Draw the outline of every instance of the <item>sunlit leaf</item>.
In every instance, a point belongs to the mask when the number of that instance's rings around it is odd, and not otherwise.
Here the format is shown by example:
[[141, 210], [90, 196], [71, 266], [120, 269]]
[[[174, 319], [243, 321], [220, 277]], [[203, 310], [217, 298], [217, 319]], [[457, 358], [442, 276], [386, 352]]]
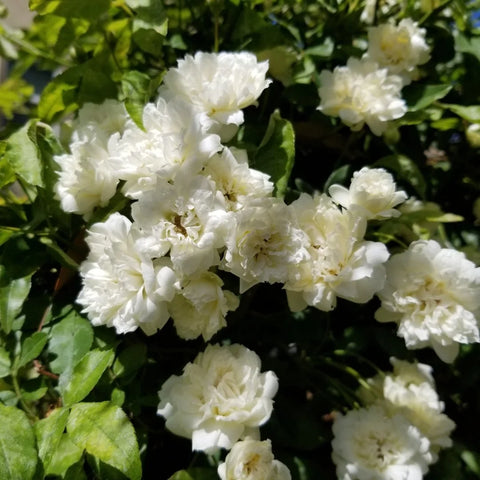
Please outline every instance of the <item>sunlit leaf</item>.
[[42, 167], [37, 148], [31, 137], [31, 130], [35, 128], [35, 122], [31, 121], [26, 124], [20, 129], [11, 135], [7, 141], [4, 157], [15, 172], [18, 175], [31, 185], [38, 186], [44, 186], [42, 175]]
[[287, 188], [289, 178], [293, 167], [295, 154], [295, 136], [292, 124], [287, 120], [282, 118], [277, 110], [271, 115], [267, 129], [263, 139], [254, 157], [253, 166], [261, 171], [270, 175], [271, 179], [275, 186], [275, 195], [282, 198]]
[[31, 282], [30, 277], [25, 277], [12, 280], [7, 286], [0, 288], [0, 325], [4, 332], [8, 334], [11, 331], [14, 320], [19, 313], [26, 298], [30, 290]]
[[114, 352], [111, 350], [104, 351], [96, 349], [88, 352], [74, 368], [72, 373], [68, 372], [64, 372], [60, 377], [59, 382], [59, 387], [63, 396], [64, 405], [71, 405], [82, 400], [88, 395], [98, 382], [108, 366], [112, 364], [114, 357]]
[[37, 441], [38, 450], [38, 454], [43, 466], [45, 472], [48, 472], [54, 453], [56, 452], [66, 426], [69, 413], [69, 410], [65, 408], [59, 408], [50, 412], [49, 416], [37, 422], [34, 427]]
[[124, 474], [131, 480], [140, 480], [142, 475], [138, 445], [134, 429], [123, 410], [109, 402], [99, 403], [80, 403], [72, 406], [67, 425], [67, 430], [75, 444], [103, 462], [117, 469]]
[[18, 363], [18, 367], [24, 366], [29, 362], [36, 358], [41, 352], [48, 341], [48, 337], [47, 333], [43, 332], [35, 332], [29, 337], [25, 338], [22, 342], [21, 353], [20, 358]]
[[0, 478], [3, 480], [31, 480], [35, 474], [37, 462], [37, 452], [35, 446], [35, 438], [34, 433], [26, 414], [22, 411], [14, 407], [5, 406], [0, 403]]

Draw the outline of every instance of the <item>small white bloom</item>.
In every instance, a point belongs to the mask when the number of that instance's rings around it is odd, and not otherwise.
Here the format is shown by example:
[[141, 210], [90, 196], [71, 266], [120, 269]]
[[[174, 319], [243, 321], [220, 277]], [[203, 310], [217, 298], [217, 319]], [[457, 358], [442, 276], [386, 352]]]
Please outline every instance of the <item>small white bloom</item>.
[[174, 434], [192, 439], [192, 449], [212, 453], [221, 448], [230, 449], [237, 440], [250, 436], [257, 439], [259, 435], [259, 427], [269, 419], [273, 408], [273, 398], [278, 388], [278, 379], [272, 370], [260, 374], [261, 363], [257, 354], [240, 344], [234, 344], [229, 346], [208, 345], [204, 352], [198, 354], [194, 361], [186, 365], [181, 376], [171, 376], [163, 385], [159, 393], [160, 401], [157, 413], [166, 419], [166, 427]]
[[307, 239], [303, 231], [296, 227], [291, 211], [282, 200], [272, 197], [267, 197], [248, 204], [234, 215], [235, 222], [226, 240], [226, 249], [223, 260], [222, 268], [235, 274], [240, 278], [240, 292], [242, 293], [255, 284], [263, 282], [274, 283], [284, 283], [287, 279], [289, 266], [304, 260], [308, 257], [305, 247]]
[[208, 158], [221, 149], [219, 136], [206, 132], [207, 127], [205, 114], [196, 113], [189, 104], [177, 99], [173, 99], [167, 102], [163, 98], [159, 98], [157, 104], [149, 103], [144, 107], [143, 118], [144, 131], [134, 124], [130, 124], [121, 138], [112, 138], [109, 144], [109, 151], [119, 177], [126, 182], [122, 191], [130, 198], [138, 198], [145, 192], [156, 188], [158, 179], [169, 181], [173, 180], [180, 172], [186, 172], [190, 175], [199, 173]]
[[365, 218], [352, 215], [349, 211], [341, 211], [326, 194], [312, 196], [303, 194], [290, 205], [298, 225], [306, 234], [308, 238], [307, 248], [309, 260], [290, 264], [288, 280], [285, 285], [290, 309], [297, 312], [310, 305], [327, 312], [335, 307], [337, 296], [358, 303], [364, 303], [371, 299], [375, 292], [383, 288], [385, 280], [385, 270], [383, 265], [389, 255], [385, 246], [378, 242], [363, 241], [366, 225]]
[[405, 102], [401, 97], [401, 90], [403, 85], [401, 77], [389, 74], [387, 68], [382, 68], [375, 62], [365, 59], [360, 60], [350, 57], [346, 66], [336, 67], [333, 72], [324, 70], [320, 73], [321, 86], [319, 92], [321, 102], [318, 109], [326, 115], [337, 116], [353, 130], [360, 130], [365, 122], [376, 136], [381, 135], [387, 127], [389, 121], [400, 118], [406, 113], [407, 109]]
[[382, 405], [389, 414], [393, 415], [400, 411], [430, 442], [431, 463], [438, 459], [438, 450], [452, 445], [451, 434], [455, 426], [454, 422], [443, 413], [444, 405], [438, 396], [432, 374], [432, 368], [428, 365], [420, 363], [412, 363], [392, 358], [390, 360], [393, 366], [393, 373], [380, 374], [368, 380], [372, 388], [368, 391], [362, 388], [359, 395], [368, 403], [374, 403]]
[[459, 344], [480, 342], [479, 328], [477, 319], [480, 312], [480, 270], [460, 252], [453, 249], [441, 248], [437, 241], [414, 241], [405, 252], [392, 256], [387, 265], [387, 282], [384, 289], [377, 294], [383, 303], [374, 316], [378, 321], [385, 322], [395, 321], [399, 326], [398, 335], [404, 338], [407, 348], [414, 349], [431, 346], [442, 360], [449, 363], [453, 361], [459, 352]]
[[168, 258], [153, 260], [142, 253], [138, 243], [141, 235], [127, 218], [118, 213], [114, 213], [104, 223], [97, 223], [92, 226], [86, 239], [90, 252], [86, 260], [81, 264], [80, 271], [84, 283], [76, 302], [82, 305], [94, 326], [104, 325], [115, 328], [118, 334], [134, 331], [139, 327], [148, 335], [153, 334], [169, 320], [168, 302], [172, 300], [178, 288], [178, 282]]
[[158, 188], [147, 192], [136, 202], [132, 206], [132, 215], [137, 225], [158, 241], [156, 244], [150, 244], [149, 253], [152, 257], [163, 256], [169, 252], [175, 270], [181, 275], [190, 276], [207, 270], [212, 266], [218, 264], [220, 260], [218, 250], [224, 246], [226, 233], [229, 227], [230, 214], [225, 209], [224, 197], [216, 189], [214, 184], [205, 177], [200, 175], [189, 177], [177, 177], [176, 181], [172, 184], [163, 180], [157, 180]]
[[400, 75], [403, 79], [405, 85], [414, 80], [417, 74], [417, 66], [426, 63], [430, 57], [429, 53], [430, 49], [425, 40], [426, 30], [418, 27], [418, 24], [409, 18], [404, 18], [396, 25], [389, 23], [382, 24], [375, 27], [370, 27], [368, 33], [368, 49], [366, 55], [367, 58], [377, 63], [382, 67], [387, 67], [390, 73]]
[[200, 111], [205, 113], [216, 123], [223, 125], [231, 124], [237, 126], [243, 123], [243, 114], [242, 109], [254, 104], [264, 90], [271, 82], [265, 78], [268, 67], [268, 62], [258, 62], [254, 54], [246, 52], [232, 53], [223, 52], [219, 53], [211, 53], [197, 52], [194, 56], [188, 55], [178, 61], [178, 66], [168, 70], [164, 77], [164, 83], [167, 89], [161, 90], [162, 95], [176, 95], [191, 103]]
[[127, 125], [131, 122], [122, 103], [112, 100], [107, 100], [101, 104], [86, 104], [80, 109], [78, 118], [74, 121], [72, 138], [70, 144], [70, 153], [53, 157], [60, 168], [58, 172], [58, 180], [55, 186], [56, 197], [60, 200], [62, 209], [67, 212], [79, 214], [88, 219], [95, 208], [105, 206], [115, 193], [119, 178], [118, 173], [114, 167], [108, 151], [108, 143], [111, 136], [121, 136]]
[[248, 439], [235, 443], [226, 458], [224, 463], [220, 464], [218, 468], [218, 474], [221, 480], [290, 480], [291, 476], [287, 467], [282, 463], [274, 458], [271, 447], [271, 440], [263, 441]]
[[381, 219], [400, 216], [400, 212], [394, 208], [396, 206], [406, 200], [407, 196], [404, 191], [397, 191], [395, 182], [391, 174], [381, 168], [373, 168], [363, 167], [360, 171], [354, 172], [348, 191], [345, 187], [338, 185], [331, 185], [328, 192], [336, 203], [357, 214], [364, 216], [367, 220], [372, 219]]
[[429, 440], [400, 413], [390, 417], [386, 411], [377, 405], [366, 408], [348, 411], [345, 415], [338, 414], [333, 425], [334, 438], [332, 442], [333, 453], [332, 458], [337, 467], [337, 476], [339, 480], [421, 480], [428, 469], [429, 459]]
[[211, 272], [205, 272], [196, 276], [182, 280], [182, 289], [171, 302], [169, 308], [177, 333], [181, 338], [189, 340], [201, 335], [206, 342], [222, 328], [226, 326], [225, 317], [228, 311], [235, 310], [239, 304], [239, 299], [231, 292], [222, 290], [223, 283], [220, 277]]
[[246, 151], [233, 148], [224, 148], [221, 154], [218, 154], [209, 159], [204, 168], [202, 174], [214, 181], [217, 188], [224, 196], [228, 210], [236, 211], [241, 209], [249, 202], [255, 199], [271, 196], [274, 187], [267, 174], [251, 168], [248, 165], [248, 159]]

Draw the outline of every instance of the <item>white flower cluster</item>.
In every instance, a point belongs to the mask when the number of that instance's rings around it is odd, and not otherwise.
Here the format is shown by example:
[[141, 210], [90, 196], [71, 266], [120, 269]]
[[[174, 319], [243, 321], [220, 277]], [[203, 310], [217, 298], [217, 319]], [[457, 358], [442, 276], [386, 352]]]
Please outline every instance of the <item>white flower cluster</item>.
[[321, 71], [319, 94], [321, 101], [318, 109], [327, 115], [337, 116], [354, 131], [359, 130], [366, 124], [375, 135], [379, 136], [385, 131], [389, 122], [403, 116], [407, 112], [407, 107], [401, 95], [402, 88], [418, 76], [417, 66], [427, 62], [429, 58], [429, 48], [425, 40], [425, 30], [420, 28], [410, 19], [403, 19], [397, 26], [391, 23], [370, 27], [368, 35], [368, 50], [361, 59], [350, 57], [345, 66], [337, 66], [333, 71], [325, 70]]
[[[266, 175], [249, 167], [246, 152], [224, 146], [219, 135], [236, 129], [243, 121], [243, 108], [253, 104], [269, 83], [265, 78], [268, 62], [258, 62], [253, 54], [243, 52], [214, 54], [199, 53], [192, 57], [188, 56], [166, 74], [165, 84], [155, 102], [144, 106], [141, 129], [127, 114], [121, 103], [111, 100], [99, 105], [87, 104], [81, 110], [75, 124], [69, 153], [55, 158], [60, 167], [56, 191], [64, 210], [80, 214], [89, 219], [96, 208], [107, 205], [121, 184], [121, 194], [132, 201], [130, 218], [116, 212], [106, 221], [94, 224], [85, 239], [91, 251], [80, 269], [84, 285], [77, 299], [94, 325], [113, 326], [119, 334], [140, 328], [148, 335], [153, 334], [171, 318], [180, 337], [190, 339], [201, 336], [207, 341], [225, 324], [225, 315], [238, 307], [238, 298], [231, 292], [224, 290], [222, 281], [216, 272], [222, 262], [221, 255], [239, 218], [252, 202], [270, 199], [274, 187]], [[206, 83], [211, 90], [205, 91]]]
[[[156, 102], [147, 104], [143, 112], [143, 129], [130, 120], [121, 105], [110, 100], [104, 105], [88, 105], [81, 110], [71, 145], [73, 152], [81, 141], [89, 148], [73, 172], [63, 171], [64, 160], [75, 158], [73, 153], [56, 158], [61, 166], [57, 191], [63, 204], [78, 205], [70, 210], [88, 216], [112, 197], [120, 183], [122, 195], [131, 200], [131, 219], [118, 213], [90, 228], [86, 240], [91, 250], [80, 270], [84, 284], [78, 299], [94, 325], [113, 326], [119, 334], [140, 328], [149, 335], [153, 334], [171, 318], [179, 336], [185, 339], [203, 338], [207, 341], [226, 324], [225, 315], [238, 307], [238, 299], [231, 291], [224, 291], [218, 269], [238, 276], [241, 293], [261, 282], [284, 285], [291, 310], [297, 311], [310, 306], [326, 311], [335, 308], [337, 296], [363, 304], [385, 285], [384, 265], [389, 255], [383, 243], [364, 241], [367, 219], [385, 218], [397, 212], [392, 208], [404, 199], [405, 193], [396, 191], [391, 175], [380, 169], [364, 169], [355, 174], [350, 191], [341, 191], [342, 187], [332, 186], [333, 199], [326, 194], [302, 195], [290, 205], [273, 195], [273, 185], [266, 174], [249, 167], [246, 151], [227, 147], [216, 132], [240, 124], [243, 118], [242, 108], [253, 103], [268, 84], [265, 79], [266, 63], [257, 63], [253, 54], [198, 54], [179, 62], [179, 67], [167, 72], [165, 84]], [[203, 99], [200, 88], [206, 78], [216, 85], [218, 98], [211, 92]], [[110, 119], [102, 121], [102, 108], [112, 115]], [[102, 193], [107, 176], [112, 188]]]
[[333, 452], [332, 457], [337, 467], [338, 480], [374, 479], [383, 480], [421, 480], [431, 464], [437, 461], [439, 449], [451, 446], [450, 435], [455, 426], [454, 422], [443, 413], [444, 405], [439, 399], [435, 388], [430, 365], [411, 363], [391, 358], [394, 369], [393, 374], [380, 374], [368, 380], [370, 388], [362, 388], [358, 394], [366, 402], [366, 407], [337, 416], [333, 427], [334, 437], [332, 444]]
[[398, 335], [404, 338], [407, 348], [414, 349], [431, 346], [442, 360], [450, 363], [456, 358], [460, 344], [480, 342], [479, 324], [480, 312], [480, 270], [460, 252], [449, 248], [443, 248], [434, 240], [413, 242], [406, 251], [392, 256], [387, 264], [387, 281], [384, 288], [377, 294], [383, 303], [374, 316], [378, 321], [385, 322], [393, 321], [398, 324]]

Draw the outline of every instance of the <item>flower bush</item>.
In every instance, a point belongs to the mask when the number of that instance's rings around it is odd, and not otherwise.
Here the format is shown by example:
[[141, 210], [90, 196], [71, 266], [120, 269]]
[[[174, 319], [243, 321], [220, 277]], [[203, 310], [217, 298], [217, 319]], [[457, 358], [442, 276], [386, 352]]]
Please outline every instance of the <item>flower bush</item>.
[[29, 0], [35, 19], [27, 30], [17, 30], [0, 20], [0, 54], [9, 61], [9, 76], [0, 86], [0, 361], [0, 478], [7, 480], [149, 480], [320, 480], [436, 480], [480, 478], [480, 451], [472, 419], [479, 418], [478, 381], [480, 302], [479, 163], [480, 87], [479, 31], [474, 18], [478, 1], [364, 1], [342, 0], [319, 2], [224, 0], [175, 2], [158, 0]]

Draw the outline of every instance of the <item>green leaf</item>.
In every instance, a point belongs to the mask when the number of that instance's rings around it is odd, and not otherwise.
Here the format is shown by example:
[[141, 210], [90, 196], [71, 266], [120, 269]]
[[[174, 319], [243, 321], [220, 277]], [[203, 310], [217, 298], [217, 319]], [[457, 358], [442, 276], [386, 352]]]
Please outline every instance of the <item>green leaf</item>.
[[451, 85], [425, 85], [413, 84], [404, 88], [402, 93], [408, 107], [408, 111], [412, 112], [420, 110], [426, 107], [435, 101], [444, 97], [448, 94], [452, 87]]
[[117, 469], [124, 474], [131, 480], [140, 480], [142, 475], [138, 445], [134, 429], [123, 410], [109, 402], [99, 403], [80, 403], [72, 406], [67, 425], [67, 430], [75, 444], [101, 461]]
[[27, 109], [21, 107], [27, 102], [34, 91], [34, 87], [22, 79], [20, 78], [11, 77], [5, 80], [0, 86], [0, 112], [8, 119], [12, 119], [14, 113], [18, 112], [21, 113], [26, 113]]
[[31, 185], [38, 186], [43, 186], [42, 167], [37, 148], [32, 138], [32, 131], [35, 129], [36, 121], [30, 121], [17, 131], [10, 136], [7, 140], [6, 148], [4, 156], [14, 171], [22, 178]]
[[7, 143], [5, 140], [0, 143], [0, 188], [1, 188], [15, 181], [16, 178], [14, 170], [10, 164], [8, 158], [5, 157], [5, 154]]
[[5, 406], [0, 403], [0, 478], [3, 480], [31, 480], [35, 474], [37, 462], [37, 452], [35, 446], [35, 436], [32, 428], [25, 413], [14, 407]]
[[11, 364], [9, 352], [2, 347], [0, 347], [0, 378], [3, 378], [11, 374]]
[[77, 100], [79, 87], [84, 70], [83, 66], [75, 66], [65, 71], [53, 79], [44, 89], [41, 95], [37, 109], [37, 113], [40, 118], [46, 122], [50, 122], [61, 113], [65, 113], [73, 111], [77, 108]]
[[0, 288], [0, 325], [4, 332], [8, 334], [12, 330], [12, 326], [15, 319], [20, 312], [24, 302], [28, 295], [31, 285], [30, 276], [12, 280], [7, 286]]
[[194, 478], [185, 470], [180, 470], [182, 471], [178, 471], [171, 476], [168, 480], [194, 480]]
[[466, 106], [451, 104], [442, 104], [442, 107], [446, 108], [453, 112], [462, 118], [472, 123], [476, 123], [480, 122], [480, 105], [476, 105]]
[[50, 413], [49, 416], [37, 422], [34, 427], [37, 441], [38, 455], [43, 464], [43, 466], [45, 473], [49, 473], [49, 468], [55, 452], [56, 452], [63, 435], [69, 414], [69, 410], [65, 408], [57, 408]]
[[256, 168], [269, 175], [272, 181], [275, 185], [275, 193], [277, 197], [283, 197], [287, 188], [290, 175], [294, 164], [295, 150], [295, 136], [292, 124], [287, 120], [283, 119], [277, 110], [271, 116], [263, 139], [255, 155], [253, 165]]
[[25, 338], [22, 342], [21, 353], [19, 361], [17, 366], [21, 367], [38, 357], [41, 352], [46, 344], [48, 340], [48, 335], [44, 332], [35, 332], [29, 337]]
[[147, 347], [143, 344], [138, 343], [128, 347], [119, 354], [112, 368], [113, 372], [116, 377], [128, 377], [135, 373], [146, 361], [147, 355]]
[[[71, 441], [71, 436], [67, 433], [63, 433], [60, 438], [55, 449], [51, 451], [52, 454], [48, 466], [45, 470], [45, 475], [53, 475], [60, 476], [64, 479], [70, 478], [74, 479], [78, 478], [74, 474], [79, 467], [75, 468], [74, 465], [83, 466], [83, 462], [80, 462], [83, 455], [83, 448], [81, 448]], [[83, 472], [83, 468], [79, 469]], [[84, 478], [80, 476], [79, 478]]]
[[131, 117], [139, 127], [143, 129], [143, 112], [145, 104], [147, 103], [149, 99], [150, 77], [142, 72], [134, 71], [129, 71], [123, 76], [121, 84], [122, 86], [122, 100], [124, 100], [126, 109]]
[[90, 322], [81, 317], [74, 309], [69, 314], [58, 323], [52, 327], [50, 335], [49, 352], [57, 356], [50, 363], [50, 367], [53, 372], [60, 373], [67, 371], [73, 371], [73, 369], [90, 349], [93, 339], [93, 330]]
[[38, 238], [28, 234], [26, 235], [14, 235], [4, 245], [0, 261], [5, 269], [5, 277], [11, 279], [18, 279], [24, 277], [30, 277], [41, 265], [45, 264], [45, 247], [38, 242]]
[[421, 198], [425, 198], [426, 192], [426, 182], [418, 166], [408, 157], [401, 155], [391, 155], [382, 158], [373, 164], [376, 167], [384, 167], [394, 172], [396, 178], [412, 185]]
[[60, 376], [59, 383], [59, 387], [63, 397], [64, 405], [71, 405], [82, 400], [88, 395], [98, 382], [108, 366], [112, 364], [114, 358], [114, 354], [113, 350], [100, 350], [96, 349], [87, 353], [75, 367], [70, 376], [70, 372], [65, 372]]
[[29, 6], [31, 10], [35, 10], [41, 15], [54, 13], [59, 16], [70, 18], [85, 18], [93, 21], [98, 19], [101, 15], [107, 11], [110, 5], [110, 0], [30, 0]]
[[351, 177], [351, 166], [347, 164], [335, 170], [330, 174], [325, 183], [323, 189], [324, 192], [328, 192], [328, 189], [331, 185], [336, 184], [344, 185], [347, 183], [347, 179]]

